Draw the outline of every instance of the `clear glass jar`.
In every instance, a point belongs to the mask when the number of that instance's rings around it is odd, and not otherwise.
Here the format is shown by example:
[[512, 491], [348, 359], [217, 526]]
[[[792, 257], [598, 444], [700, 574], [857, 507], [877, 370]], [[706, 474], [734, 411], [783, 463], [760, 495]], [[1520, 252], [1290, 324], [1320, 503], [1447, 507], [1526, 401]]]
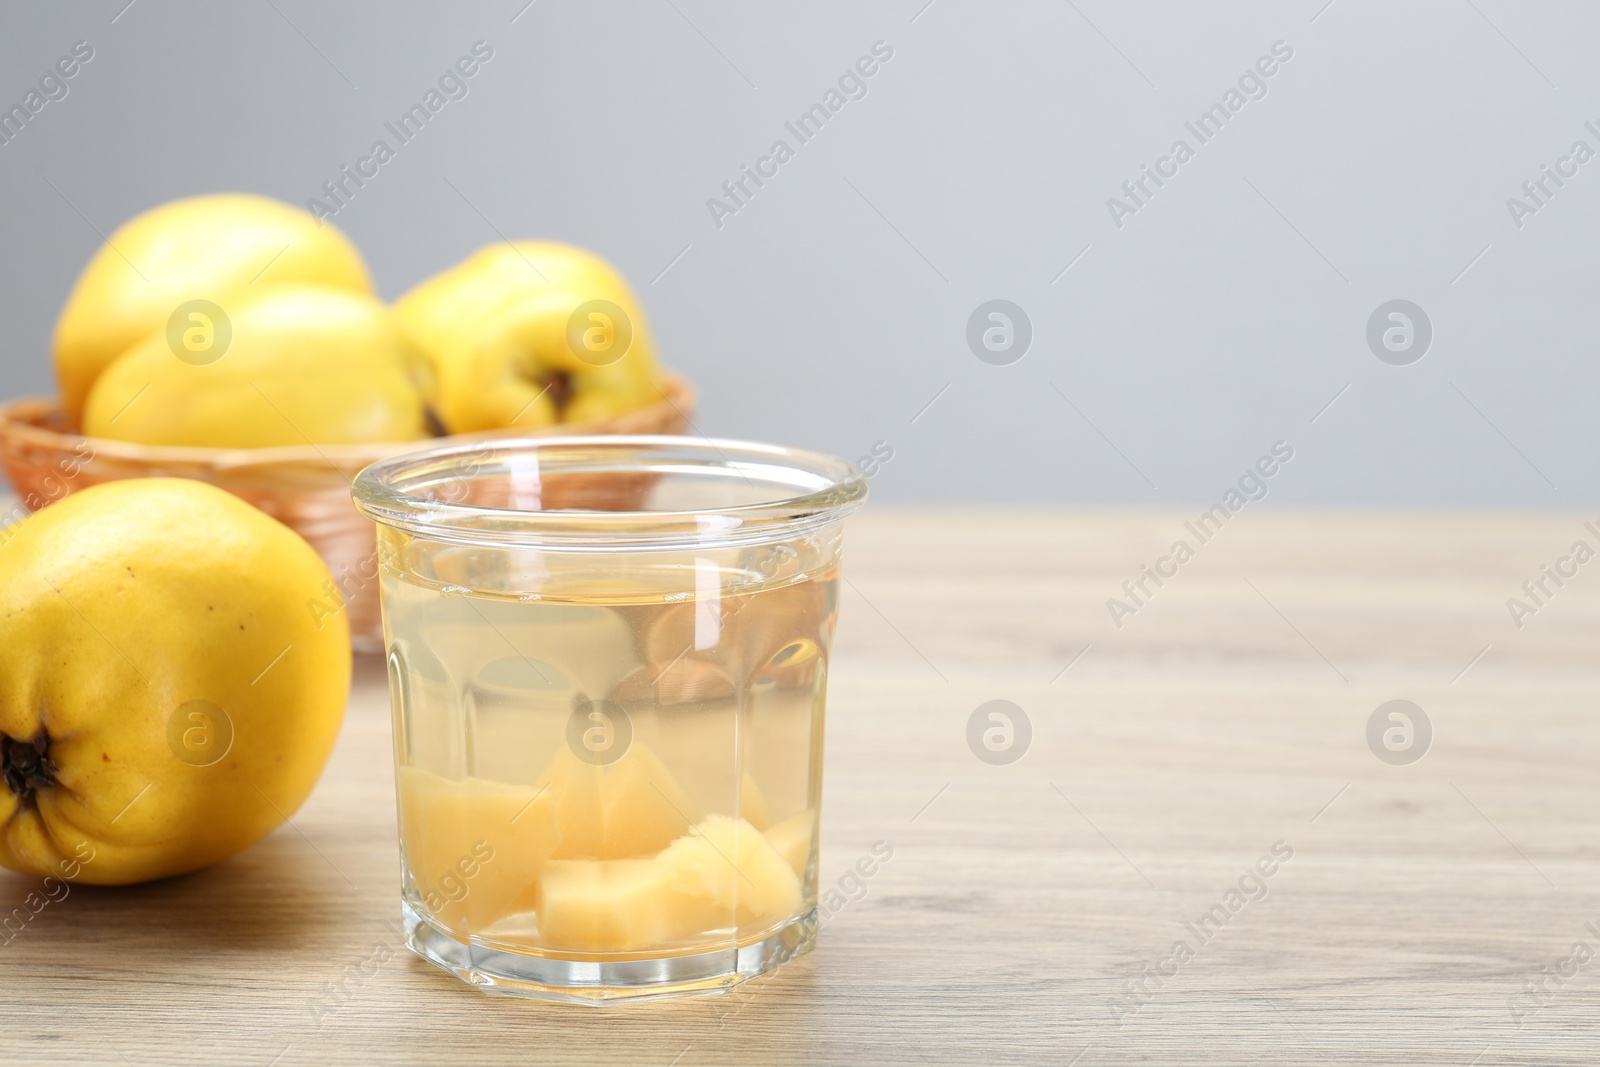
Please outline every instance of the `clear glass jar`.
[[865, 479], [845, 460], [768, 445], [681, 437], [608, 437], [496, 440], [454, 445], [379, 462], [356, 478], [355, 501], [378, 525], [380, 584], [392, 699], [405, 920], [412, 949], [465, 980], [491, 990], [586, 1001], [721, 991], [811, 948], [815, 932], [818, 827], [827, 660], [837, 611], [842, 520], [866, 500]]

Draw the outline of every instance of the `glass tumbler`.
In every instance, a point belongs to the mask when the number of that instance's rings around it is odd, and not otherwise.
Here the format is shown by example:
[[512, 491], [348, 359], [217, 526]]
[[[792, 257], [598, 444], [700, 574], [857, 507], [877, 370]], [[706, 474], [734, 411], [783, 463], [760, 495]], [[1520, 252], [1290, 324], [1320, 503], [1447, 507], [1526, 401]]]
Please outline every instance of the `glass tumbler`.
[[769, 445], [682, 437], [603, 437], [481, 440], [402, 456], [368, 467], [354, 482], [355, 502], [377, 524], [380, 586], [392, 705], [404, 920], [410, 947], [431, 962], [486, 990], [586, 1002], [722, 991], [810, 949], [814, 943], [824, 704], [829, 650], [837, 612], [842, 521], [868, 494], [861, 472], [841, 459]]

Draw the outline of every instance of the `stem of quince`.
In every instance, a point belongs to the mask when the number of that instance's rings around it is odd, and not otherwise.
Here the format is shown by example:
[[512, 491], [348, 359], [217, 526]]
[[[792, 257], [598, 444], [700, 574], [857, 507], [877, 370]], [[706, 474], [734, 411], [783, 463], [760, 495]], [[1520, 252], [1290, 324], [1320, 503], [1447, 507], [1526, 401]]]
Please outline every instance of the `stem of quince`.
[[20, 741], [0, 733], [0, 771], [8, 788], [25, 804], [32, 804], [37, 790], [54, 786], [58, 769], [49, 756], [49, 738], [42, 729], [31, 742]]
[[558, 414], [564, 411], [572, 395], [570, 375], [562, 371], [555, 371], [549, 375], [548, 379], [547, 391], [553, 406]]

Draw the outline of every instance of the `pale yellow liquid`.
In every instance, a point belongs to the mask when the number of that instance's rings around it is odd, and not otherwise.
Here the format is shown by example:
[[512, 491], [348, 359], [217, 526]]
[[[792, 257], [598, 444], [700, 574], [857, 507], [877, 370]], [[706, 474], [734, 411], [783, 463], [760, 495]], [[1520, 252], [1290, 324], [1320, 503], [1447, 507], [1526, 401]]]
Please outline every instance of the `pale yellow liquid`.
[[[523, 952], [615, 958], [675, 955], [757, 939], [814, 908], [826, 664], [837, 604], [836, 563], [817, 575], [790, 566], [775, 578], [721, 569], [708, 560], [572, 567], [534, 582], [506, 580], [507, 552], [452, 548], [416, 564], [414, 542], [403, 572], [387, 559], [382, 587], [393, 693], [407, 902], [458, 937]], [[702, 867], [709, 891], [675, 868], [664, 885], [609, 904], [627, 914], [573, 924], [572, 875], [594, 872], [597, 899], [658, 868], [662, 853], [680, 836], [704, 838], [700, 855], [728, 863], [727, 885]], [[566, 913], [541, 924], [540, 907], [560, 892]], [[538, 594], [481, 592], [497, 586], [539, 588]], [[645, 914], [659, 907], [675, 909], [667, 919]]]

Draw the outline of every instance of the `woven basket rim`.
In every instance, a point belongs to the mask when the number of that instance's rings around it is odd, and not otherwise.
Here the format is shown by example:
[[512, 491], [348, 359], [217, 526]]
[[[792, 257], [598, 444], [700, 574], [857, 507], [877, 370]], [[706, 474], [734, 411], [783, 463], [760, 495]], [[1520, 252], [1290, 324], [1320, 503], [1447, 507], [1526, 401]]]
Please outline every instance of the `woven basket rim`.
[[46, 397], [18, 397], [0, 404], [0, 450], [15, 456], [30, 450], [69, 451], [79, 443], [87, 443], [97, 458], [163, 468], [186, 467], [219, 472], [266, 466], [313, 466], [354, 472], [380, 460], [440, 444], [517, 437], [567, 436], [626, 432], [635, 424], [655, 425], [672, 415], [689, 425], [697, 394], [686, 379], [667, 371], [657, 385], [662, 401], [605, 419], [560, 423], [537, 429], [514, 427], [406, 441], [347, 444], [278, 446], [250, 449], [233, 449], [192, 446], [152, 446], [64, 431], [47, 424], [62, 418], [58, 399]]

